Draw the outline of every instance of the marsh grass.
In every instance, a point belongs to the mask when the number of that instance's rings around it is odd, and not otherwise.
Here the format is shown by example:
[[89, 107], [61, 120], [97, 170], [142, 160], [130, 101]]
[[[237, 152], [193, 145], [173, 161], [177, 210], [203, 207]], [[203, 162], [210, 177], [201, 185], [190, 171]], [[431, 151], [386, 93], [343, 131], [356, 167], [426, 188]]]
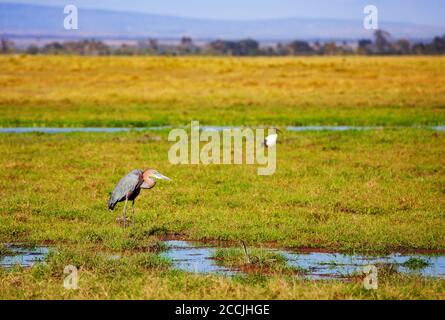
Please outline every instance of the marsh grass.
[[217, 262], [219, 264], [234, 269], [239, 269], [244, 272], [248, 273], [270, 274], [292, 274], [303, 273], [305, 269], [290, 266], [287, 264], [287, 260], [282, 254], [264, 249], [260, 248], [251, 248], [247, 250], [248, 257], [246, 255], [244, 249], [238, 248], [221, 248], [216, 250], [213, 257]]
[[406, 125], [445, 124], [445, 77], [442, 71], [445, 67], [445, 57], [341, 57], [281, 58], [130, 57], [20, 56], [0, 56], [0, 121], [0, 126], [80, 126], [135, 127], [188, 124], [192, 120], [199, 120], [202, 124], [225, 125], [316, 125], [320, 124], [377, 125]]
[[402, 264], [403, 266], [408, 268], [412, 270], [419, 270], [424, 268], [430, 265], [430, 263], [424, 259], [416, 257], [412, 257]]
[[8, 255], [12, 255], [14, 254], [12, 250], [11, 250], [7, 247], [4, 245], [0, 243], [0, 257], [2, 257]]
[[378, 271], [378, 276], [380, 279], [385, 278], [387, 278], [394, 275], [399, 274], [398, 267], [398, 265], [393, 263], [376, 263], [375, 265]]
[[116, 262], [112, 264], [93, 262], [82, 262], [89, 264], [90, 268], [84, 268], [79, 274], [79, 290], [64, 290], [63, 285], [63, 272], [59, 271], [64, 263], [71, 261], [71, 258], [53, 268], [39, 263], [30, 269], [17, 269], [6, 272], [0, 270], [0, 299], [445, 299], [445, 281], [413, 276], [403, 276], [394, 274], [379, 278], [379, 290], [366, 290], [359, 279], [355, 281], [315, 281], [299, 279], [292, 276], [274, 275], [266, 276], [259, 274], [231, 279], [215, 276], [203, 276], [174, 271], [131, 264]]

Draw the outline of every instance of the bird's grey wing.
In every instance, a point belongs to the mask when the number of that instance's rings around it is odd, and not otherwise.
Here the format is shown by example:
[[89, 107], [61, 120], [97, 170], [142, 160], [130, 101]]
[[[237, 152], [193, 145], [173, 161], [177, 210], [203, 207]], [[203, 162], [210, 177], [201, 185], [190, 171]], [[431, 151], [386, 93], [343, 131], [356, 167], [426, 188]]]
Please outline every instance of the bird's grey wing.
[[128, 194], [133, 192], [135, 189], [139, 188], [142, 183], [142, 176], [138, 170], [134, 170], [121, 179], [118, 183], [114, 189], [110, 198], [110, 202], [117, 202], [123, 200]]

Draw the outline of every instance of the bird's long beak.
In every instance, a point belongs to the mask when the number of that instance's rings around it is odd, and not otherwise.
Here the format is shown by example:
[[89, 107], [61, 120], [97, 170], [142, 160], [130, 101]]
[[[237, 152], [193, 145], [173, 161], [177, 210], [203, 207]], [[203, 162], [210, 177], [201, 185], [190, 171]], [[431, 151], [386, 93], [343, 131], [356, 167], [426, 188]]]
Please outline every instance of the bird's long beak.
[[173, 180], [168, 177], [158, 172], [153, 173], [152, 175], [154, 178], [164, 180], [171, 181]]

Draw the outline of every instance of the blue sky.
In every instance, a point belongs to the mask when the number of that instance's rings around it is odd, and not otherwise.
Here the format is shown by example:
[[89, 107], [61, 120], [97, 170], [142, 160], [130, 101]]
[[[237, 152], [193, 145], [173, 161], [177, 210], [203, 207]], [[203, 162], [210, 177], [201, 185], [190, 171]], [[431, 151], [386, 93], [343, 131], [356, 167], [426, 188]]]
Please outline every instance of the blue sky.
[[372, 4], [378, 7], [381, 21], [406, 22], [427, 25], [445, 26], [445, 1], [441, 0], [314, 0], [190, 0], [101, 0], [94, 1], [86, 0], [0, 0], [4, 3], [25, 3], [61, 6], [68, 4], [74, 4], [81, 8], [95, 8], [143, 12], [157, 14], [165, 14], [199, 18], [222, 19], [259, 19], [293, 17], [326, 18], [361, 20], [363, 16], [363, 9], [365, 5]]

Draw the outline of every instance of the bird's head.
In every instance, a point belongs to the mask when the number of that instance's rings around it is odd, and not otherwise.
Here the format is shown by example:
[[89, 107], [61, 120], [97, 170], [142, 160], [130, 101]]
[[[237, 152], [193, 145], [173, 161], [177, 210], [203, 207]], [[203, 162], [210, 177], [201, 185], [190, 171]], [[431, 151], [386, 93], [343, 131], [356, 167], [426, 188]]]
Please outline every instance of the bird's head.
[[144, 171], [143, 176], [144, 181], [147, 182], [151, 179], [154, 180], [158, 179], [161, 180], [166, 180], [171, 181], [171, 179], [154, 169], [148, 169]]
[[278, 134], [276, 133], [282, 133], [282, 130], [276, 127], [274, 127], [270, 128], [274, 131], [274, 133]]
[[143, 183], [140, 188], [146, 189], [150, 189], [154, 187], [157, 179], [171, 181], [171, 179], [158, 172], [157, 170], [152, 169], [148, 169], [143, 172]]

